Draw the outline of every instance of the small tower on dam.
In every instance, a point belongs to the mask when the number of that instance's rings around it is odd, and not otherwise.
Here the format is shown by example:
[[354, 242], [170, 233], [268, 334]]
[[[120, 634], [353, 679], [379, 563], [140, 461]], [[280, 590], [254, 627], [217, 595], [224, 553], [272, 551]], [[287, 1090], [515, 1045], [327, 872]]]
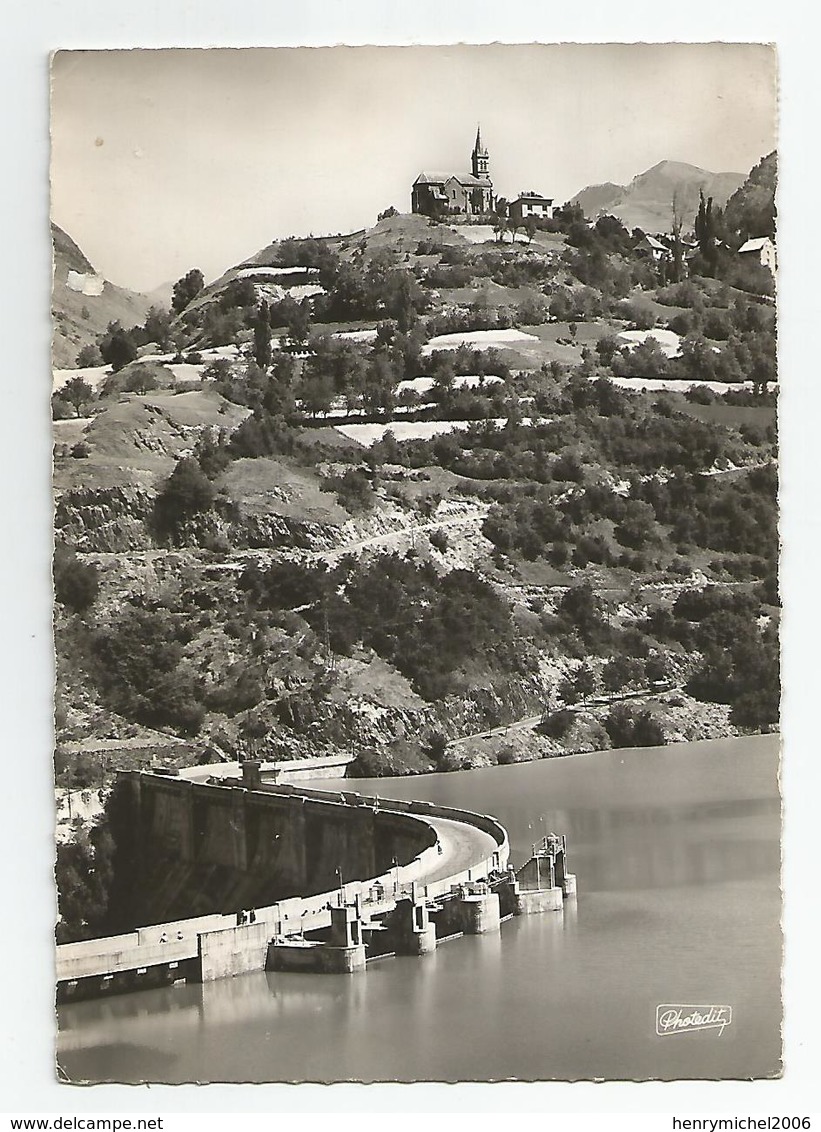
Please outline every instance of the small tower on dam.
[[576, 894], [576, 877], [566, 870], [566, 840], [563, 835], [549, 834], [532, 846], [531, 858], [515, 874], [515, 897], [517, 913], [524, 914], [562, 909], [563, 900]]

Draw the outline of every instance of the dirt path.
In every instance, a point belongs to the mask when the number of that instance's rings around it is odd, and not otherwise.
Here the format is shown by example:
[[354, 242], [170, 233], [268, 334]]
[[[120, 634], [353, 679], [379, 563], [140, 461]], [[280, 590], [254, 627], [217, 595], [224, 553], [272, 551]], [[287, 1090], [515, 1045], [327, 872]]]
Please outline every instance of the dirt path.
[[400, 529], [382, 533], [340, 545], [332, 549], [312, 552], [311, 558], [332, 564], [348, 554], [358, 554], [367, 549], [379, 548], [384, 549], [398, 549], [408, 541], [413, 542], [416, 535], [449, 528], [469, 526], [482, 521], [485, 516], [484, 511], [478, 510], [468, 514], [459, 514], [421, 524], [412, 524]]
[[454, 748], [466, 743], [493, 737], [499, 735], [506, 735], [510, 733], [532, 730], [536, 727], [542, 718], [541, 714], [525, 717], [508, 724], [452, 740], [447, 746]]

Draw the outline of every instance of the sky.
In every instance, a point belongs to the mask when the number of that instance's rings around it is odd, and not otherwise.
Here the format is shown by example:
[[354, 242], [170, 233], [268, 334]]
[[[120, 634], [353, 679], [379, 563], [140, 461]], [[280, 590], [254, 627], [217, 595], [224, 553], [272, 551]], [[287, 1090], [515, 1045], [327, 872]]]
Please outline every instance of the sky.
[[98, 271], [116, 284], [148, 292], [198, 266], [210, 280], [278, 237], [351, 231], [370, 225], [388, 205], [408, 212], [411, 184], [421, 169], [467, 171], [477, 126], [480, 122], [496, 193], [509, 197], [530, 188], [562, 202], [587, 185], [608, 181], [625, 183], [663, 159], [687, 162], [715, 172], [746, 172], [776, 144], [776, 52], [762, 44], [563, 45], [62, 51], [52, 61], [52, 219], [74, 239]]

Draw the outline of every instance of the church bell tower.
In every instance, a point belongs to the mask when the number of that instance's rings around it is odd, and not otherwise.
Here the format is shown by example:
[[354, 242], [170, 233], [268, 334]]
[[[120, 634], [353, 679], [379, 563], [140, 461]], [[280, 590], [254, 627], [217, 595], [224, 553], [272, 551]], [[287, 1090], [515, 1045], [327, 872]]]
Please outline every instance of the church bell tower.
[[472, 169], [472, 173], [475, 177], [490, 181], [489, 166], [489, 155], [486, 147], [483, 146], [481, 138], [480, 127], [477, 127], [477, 134], [473, 150], [471, 155]]

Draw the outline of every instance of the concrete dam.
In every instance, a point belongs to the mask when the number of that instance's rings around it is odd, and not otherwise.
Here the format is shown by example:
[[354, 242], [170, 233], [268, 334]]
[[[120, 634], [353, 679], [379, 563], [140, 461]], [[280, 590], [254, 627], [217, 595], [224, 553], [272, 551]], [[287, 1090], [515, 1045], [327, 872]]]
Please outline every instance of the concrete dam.
[[575, 892], [575, 878], [566, 870], [564, 839], [552, 836], [533, 848], [532, 857], [516, 876], [509, 867], [508, 834], [494, 818], [429, 803], [383, 800], [344, 790], [333, 792], [263, 781], [257, 764], [245, 763], [240, 777], [199, 783], [155, 773], [121, 772], [109, 811], [116, 843], [113, 916], [140, 927], [107, 937], [57, 946], [57, 1001], [160, 985], [179, 980], [204, 981], [261, 969], [342, 972], [364, 971], [367, 961], [393, 954], [424, 954], [455, 935], [497, 931], [505, 917], [528, 912], [561, 911], [563, 899]]

